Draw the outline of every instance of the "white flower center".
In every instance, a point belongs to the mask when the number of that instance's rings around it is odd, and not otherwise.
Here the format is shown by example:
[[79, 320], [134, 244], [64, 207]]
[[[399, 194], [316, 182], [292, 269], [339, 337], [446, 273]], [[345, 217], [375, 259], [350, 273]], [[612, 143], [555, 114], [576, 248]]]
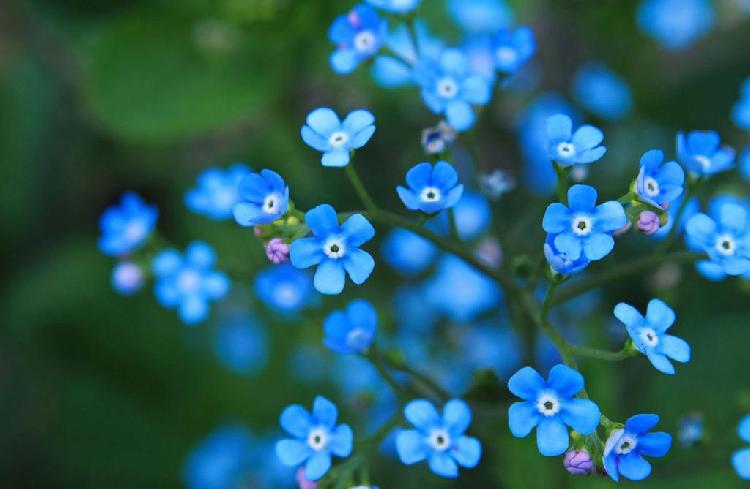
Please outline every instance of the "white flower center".
[[349, 135], [345, 132], [341, 131], [337, 131], [330, 135], [329, 139], [329, 143], [333, 148], [338, 149], [343, 147], [347, 143], [349, 139]]
[[324, 252], [329, 258], [336, 259], [341, 258], [345, 253], [345, 247], [342, 240], [339, 238], [332, 238], [327, 241], [323, 246]]
[[721, 254], [726, 256], [730, 256], [734, 254], [736, 250], [736, 243], [733, 237], [729, 235], [723, 235], [718, 237], [715, 245], [715, 249]]
[[695, 154], [694, 159], [703, 169], [704, 170], [709, 170], [710, 168], [712, 163], [710, 158], [704, 155], [696, 155]]
[[184, 293], [188, 294], [195, 292], [198, 288], [200, 284], [200, 275], [196, 271], [191, 269], [187, 269], [182, 271], [179, 275], [177, 281], [179, 289]]
[[446, 430], [442, 429], [433, 429], [428, 438], [428, 442], [435, 450], [439, 451], [443, 451], [448, 449], [451, 445], [451, 438], [449, 434]]
[[368, 30], [364, 30], [356, 34], [354, 38], [354, 46], [357, 51], [364, 52], [368, 52], [372, 50], [376, 42], [375, 36], [372, 32]]
[[439, 201], [441, 197], [441, 193], [439, 189], [435, 187], [425, 187], [420, 194], [420, 199], [425, 202], [435, 202]]
[[516, 50], [512, 48], [507, 46], [503, 46], [496, 50], [496, 58], [499, 63], [503, 65], [513, 64], [518, 58]]
[[657, 181], [652, 177], [646, 177], [644, 181], [644, 190], [647, 196], [651, 197], [655, 197], [659, 195], [660, 191], [660, 187]]
[[626, 455], [634, 450], [637, 445], [637, 440], [634, 436], [626, 434], [622, 436], [615, 446], [615, 453], [622, 455]]
[[309, 446], [315, 451], [323, 450], [326, 446], [328, 441], [328, 435], [327, 431], [322, 428], [315, 428], [309, 432], [307, 441]]
[[577, 217], [573, 219], [572, 226], [572, 231], [578, 236], [586, 236], [590, 234], [592, 229], [592, 219], [588, 216], [583, 215]]
[[656, 332], [651, 328], [644, 328], [640, 330], [639, 335], [640, 338], [645, 345], [651, 348], [657, 346], [659, 342], [659, 338]]
[[263, 205], [263, 209], [264, 213], [271, 215], [278, 213], [280, 208], [280, 196], [275, 193], [266, 196]]
[[569, 157], [575, 154], [575, 149], [574, 145], [570, 142], [560, 142], [557, 146], [557, 152], [560, 156], [565, 157]]
[[453, 98], [458, 94], [459, 87], [457, 83], [453, 78], [449, 77], [441, 78], [437, 83], [437, 92], [439, 96], [446, 99]]
[[367, 342], [367, 335], [362, 329], [356, 328], [352, 330], [347, 334], [346, 344], [351, 347], [357, 349], [361, 348], [365, 346]]
[[539, 412], [545, 416], [553, 416], [560, 411], [560, 404], [559, 400], [555, 394], [551, 392], [544, 392], [538, 397], [536, 406]]

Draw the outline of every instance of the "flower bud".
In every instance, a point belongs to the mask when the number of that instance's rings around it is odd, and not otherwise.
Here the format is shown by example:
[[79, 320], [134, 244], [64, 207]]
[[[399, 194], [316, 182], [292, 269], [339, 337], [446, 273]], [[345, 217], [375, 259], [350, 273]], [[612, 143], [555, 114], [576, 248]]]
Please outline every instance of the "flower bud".
[[637, 224], [638, 229], [646, 235], [649, 236], [653, 234], [658, 231], [660, 227], [659, 216], [655, 212], [648, 210], [640, 212]]
[[574, 475], [588, 475], [592, 470], [594, 466], [593, 460], [589, 452], [584, 449], [579, 450], [571, 450], [567, 452], [564, 458], [563, 465], [568, 472]]
[[269, 241], [266, 246], [266, 254], [269, 260], [275, 264], [279, 264], [285, 262], [289, 260], [289, 245], [278, 238], [274, 238]]
[[113, 268], [111, 280], [114, 290], [120, 294], [125, 295], [131, 295], [139, 291], [142, 287], [144, 283], [144, 274], [142, 268], [132, 262], [126, 261], [118, 264]]
[[296, 477], [299, 487], [299, 489], [317, 489], [317, 483], [313, 481], [308, 480], [305, 476], [305, 467], [300, 467], [297, 472]]

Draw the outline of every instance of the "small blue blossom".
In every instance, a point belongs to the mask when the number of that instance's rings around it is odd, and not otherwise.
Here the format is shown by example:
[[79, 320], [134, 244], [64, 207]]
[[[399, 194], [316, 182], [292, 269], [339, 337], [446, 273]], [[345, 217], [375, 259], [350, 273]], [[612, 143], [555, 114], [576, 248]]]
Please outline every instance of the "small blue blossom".
[[315, 481], [320, 480], [330, 469], [332, 455], [343, 458], [347, 457], [351, 454], [353, 442], [353, 434], [351, 428], [345, 424], [336, 425], [338, 410], [332, 402], [321, 396], [317, 396], [314, 401], [312, 414], [300, 405], [290, 405], [281, 413], [280, 422], [282, 428], [294, 438], [279, 440], [275, 448], [276, 454], [283, 464], [295, 467], [305, 463], [305, 476], [308, 480]]
[[[750, 480], [750, 447], [735, 451], [732, 457], [732, 464], [739, 477], [745, 480]], [[738, 436], [745, 442], [750, 443], [750, 415], [746, 415], [741, 421], [738, 427]]]
[[750, 78], [747, 78], [742, 84], [740, 100], [732, 107], [732, 120], [738, 127], [747, 131], [750, 131]]
[[424, 285], [424, 292], [426, 296], [427, 304], [454, 321], [471, 321], [480, 314], [494, 308], [498, 307], [502, 298], [502, 292], [495, 282], [479, 272], [462, 260], [452, 255], [445, 255], [439, 262], [434, 276], [428, 279]]
[[460, 327], [460, 336], [458, 342], [461, 360], [472, 370], [491, 369], [500, 378], [507, 378], [521, 363], [521, 345], [518, 337], [509, 325], [500, 325], [495, 322], [481, 324], [470, 328]]
[[544, 255], [551, 268], [555, 273], [566, 276], [573, 275], [585, 269], [589, 265], [590, 261], [582, 253], [577, 260], [571, 260], [557, 249], [554, 244], [557, 234], [548, 234], [544, 246]]
[[477, 465], [481, 457], [481, 443], [475, 438], [464, 435], [472, 420], [471, 411], [466, 403], [458, 399], [449, 400], [445, 405], [442, 414], [438, 413], [434, 405], [422, 399], [409, 402], [404, 409], [405, 418], [417, 429], [401, 430], [397, 435], [396, 444], [399, 457], [402, 463], [409, 465], [427, 460], [430, 468], [437, 475], [448, 478], [458, 477], [458, 466], [472, 468]]
[[614, 314], [625, 326], [631, 338], [636, 349], [645, 355], [656, 369], [665, 374], [675, 374], [675, 369], [669, 359], [684, 363], [690, 361], [690, 347], [684, 340], [666, 333], [675, 321], [675, 313], [669, 306], [659, 299], [652, 299], [647, 306], [646, 317], [642, 316], [634, 307], [625, 303], [618, 303], [614, 309]]
[[603, 119], [610, 120], [616, 120], [621, 119], [629, 114], [632, 108], [632, 96], [630, 88], [625, 79], [612, 71], [600, 62], [588, 62], [580, 67], [574, 76], [572, 83], [572, 94], [577, 103], [586, 110]]
[[640, 163], [641, 167], [636, 182], [636, 190], [639, 196], [646, 202], [658, 207], [665, 208], [681, 195], [684, 188], [685, 174], [681, 166], [676, 162], [672, 161], [662, 164], [665, 154], [660, 150], [649, 150], [641, 158]]
[[204, 320], [209, 315], [209, 302], [219, 300], [225, 296], [230, 286], [229, 280], [225, 274], [214, 269], [216, 258], [214, 250], [206, 243], [195, 241], [186, 248], [184, 256], [174, 249], [166, 249], [157, 254], [152, 263], [152, 271], [156, 279], [155, 290], [156, 297], [160, 304], [167, 308], [176, 308], [182, 321], [187, 324], [194, 324]]
[[351, 73], [364, 61], [374, 56], [381, 47], [387, 34], [387, 23], [385, 19], [381, 18], [373, 8], [364, 4], [359, 4], [346, 14], [338, 16], [334, 21], [328, 32], [328, 37], [338, 48], [331, 54], [330, 62], [333, 69], [336, 73], [344, 75]]
[[531, 29], [527, 27], [515, 27], [517, 28], [502, 29], [496, 33], [493, 39], [493, 50], [495, 61], [495, 66], [499, 72], [507, 75], [511, 75], [517, 72], [534, 54], [536, 50], [536, 45], [534, 35]]
[[111, 283], [114, 290], [119, 294], [127, 296], [132, 295], [141, 290], [145, 282], [145, 275], [143, 269], [138, 265], [129, 261], [125, 261], [117, 264], [112, 270]]
[[408, 13], [416, 9], [422, 1], [420, 0], [366, 0], [369, 4], [377, 8], [379, 8], [388, 12], [401, 14]]
[[745, 179], [746, 180], [750, 181], [750, 147], [747, 147], [742, 153], [740, 157], [740, 172]]
[[514, 17], [513, 13], [504, 0], [447, 0], [448, 11], [458, 25], [465, 31], [471, 33], [494, 33], [512, 23]]
[[698, 414], [691, 414], [680, 418], [678, 425], [678, 432], [677, 437], [681, 445], [686, 448], [693, 446], [700, 442], [704, 436], [704, 420], [702, 415]]
[[194, 212], [215, 220], [223, 220], [232, 218], [235, 205], [240, 201], [239, 187], [243, 178], [252, 172], [245, 164], [237, 163], [225, 170], [218, 168], [210, 168], [202, 172], [198, 177], [196, 187], [187, 191], [185, 195], [185, 202], [187, 207]]
[[439, 115], [444, 115], [448, 123], [458, 131], [465, 131], [473, 125], [476, 117], [471, 105], [484, 105], [488, 103], [491, 97], [491, 88], [489, 82], [481, 76], [472, 73], [466, 56], [458, 49], [445, 49], [437, 59], [422, 58], [415, 69], [415, 77], [420, 86], [423, 100], [432, 112]]
[[548, 157], [564, 168], [575, 164], [589, 164], [602, 158], [607, 151], [606, 147], [600, 145], [604, 137], [602, 131], [592, 125], [584, 125], [580, 127], [573, 133], [573, 122], [569, 116], [562, 114], [556, 114], [547, 119], [546, 128], [546, 146]]
[[593, 187], [578, 184], [571, 187], [568, 192], [569, 208], [561, 203], [554, 203], [548, 206], [543, 219], [543, 227], [546, 232], [555, 235], [553, 243], [558, 252], [564, 254], [566, 258], [574, 262], [582, 256], [593, 261], [602, 259], [610, 253], [614, 246], [614, 240], [611, 235], [626, 224], [627, 220], [623, 206], [618, 201], [609, 201], [596, 206], [597, 192]]
[[693, 216], [687, 221], [686, 228], [687, 237], [694, 247], [698, 247], [707, 253], [710, 261], [701, 261], [697, 263], [698, 270], [710, 279], [717, 280], [724, 279], [727, 275], [736, 276], [750, 272], [750, 231], [748, 227], [747, 212], [744, 207], [736, 203], [728, 201], [722, 201], [713, 207], [713, 218], [703, 213], [699, 213]]
[[268, 360], [268, 337], [263, 327], [254, 319], [245, 315], [240, 315], [228, 319], [219, 324], [216, 333], [214, 346], [218, 359], [228, 370], [240, 374], [252, 374], [257, 372], [265, 366]]
[[372, 68], [372, 76], [378, 84], [386, 88], [393, 88], [407, 86], [416, 84], [414, 67], [421, 57], [437, 58], [444, 47], [443, 41], [431, 36], [425, 24], [419, 20], [415, 20], [414, 27], [417, 43], [416, 47], [411, 31], [405, 24], [401, 24], [389, 32], [385, 42], [389, 51], [396, 55], [382, 54], [376, 58]]
[[588, 435], [594, 432], [600, 421], [600, 411], [597, 405], [591, 400], [573, 397], [584, 389], [584, 379], [580, 373], [562, 364], [558, 364], [551, 368], [547, 382], [532, 367], [523, 367], [508, 380], [508, 388], [515, 395], [521, 398], [524, 402], [514, 402], [509, 409], [509, 425], [511, 432], [515, 437], [522, 438], [528, 436], [533, 429], [537, 428], [536, 436], [538, 449], [543, 456], [555, 456], [563, 454], [569, 448], [569, 436], [566, 425], [582, 435]]
[[406, 182], [409, 188], [397, 186], [398, 195], [406, 207], [411, 210], [419, 210], [426, 213], [432, 214], [454, 206], [460, 198], [463, 192], [463, 185], [458, 183], [458, 175], [453, 166], [444, 161], [440, 161], [433, 165], [427, 162], [420, 163], [411, 168], [406, 175]]
[[100, 219], [101, 234], [98, 245], [101, 252], [108, 255], [121, 256], [135, 251], [149, 238], [155, 227], [158, 216], [158, 211], [156, 207], [145, 203], [139, 195], [133, 192], [128, 192], [123, 195], [119, 205], [110, 207], [105, 210]]
[[225, 489], [231, 487], [240, 487], [245, 485], [249, 482], [254, 465], [253, 455], [255, 451], [254, 442], [248, 430], [244, 426], [228, 425], [216, 430], [203, 440], [191, 451], [184, 465], [183, 476], [186, 486], [190, 489]]
[[307, 124], [302, 127], [301, 134], [305, 143], [323, 154], [321, 161], [322, 165], [328, 167], [343, 167], [349, 164], [351, 152], [364, 146], [370, 139], [375, 132], [374, 117], [371, 113], [365, 110], [356, 110], [348, 114], [342, 122], [334, 111], [329, 108], [318, 108], [309, 114], [306, 120]]
[[497, 75], [496, 71], [495, 53], [493, 49], [493, 37], [486, 34], [471, 34], [464, 39], [461, 49], [467, 59], [469, 66], [469, 71], [473, 74], [481, 76], [485, 79], [492, 85], [494, 85]]
[[677, 152], [679, 161], [693, 174], [699, 176], [710, 176], [732, 168], [735, 160], [735, 150], [728, 146], [719, 147], [720, 143], [720, 136], [714, 131], [692, 131], [686, 135], [678, 132], [677, 139]]
[[410, 231], [403, 228], [394, 228], [382, 242], [381, 254], [383, 260], [397, 271], [405, 275], [413, 275], [421, 273], [429, 267], [434, 261], [438, 253], [437, 248], [428, 240]]
[[[665, 238], [669, 235], [678, 211], [680, 207], [683, 196], [681, 196], [670, 205], [667, 210], [667, 220], [653, 236], [661, 239]], [[692, 216], [699, 212], [700, 208], [698, 200], [696, 198], [692, 198], [686, 205], [682, 213], [680, 220], [677, 224], [678, 227], [676, 236], [678, 235], [684, 230], [685, 224]]]
[[289, 203], [289, 189], [280, 175], [272, 170], [264, 169], [259, 173], [250, 173], [241, 180], [239, 187], [240, 201], [234, 206], [233, 211], [235, 221], [242, 226], [251, 226], [269, 224], [279, 219], [287, 212]]
[[400, 332], [415, 332], [419, 334], [427, 334], [433, 332], [436, 325], [441, 317], [439, 311], [428, 302], [425, 287], [420, 284], [417, 285], [407, 285], [399, 287], [395, 292], [392, 302], [393, 310], [393, 316]]
[[611, 432], [605, 445], [603, 461], [604, 467], [608, 475], [615, 481], [619, 481], [620, 475], [630, 480], [637, 481], [647, 478], [651, 472], [651, 465], [642, 456], [659, 457], [664, 457], [671, 447], [672, 439], [669, 434], [662, 432], [648, 433], [659, 421], [659, 416], [654, 414], [640, 414], [629, 418], [622, 429], [617, 429]]
[[[461, 240], [468, 241], [476, 239], [484, 233], [492, 223], [492, 214], [490, 205], [486, 198], [480, 193], [469, 190], [465, 190], [460, 198], [453, 208], [456, 229], [458, 236]], [[448, 212], [442, 212], [428, 222], [427, 227], [438, 234], [447, 235], [450, 233]]]
[[312, 233], [312, 237], [298, 239], [291, 244], [290, 253], [291, 263], [296, 267], [302, 269], [318, 266], [313, 280], [315, 289], [324, 294], [333, 295], [338, 294], [343, 290], [345, 282], [346, 273], [356, 285], [360, 285], [366, 281], [374, 268], [375, 262], [370, 254], [358, 248], [375, 236], [375, 230], [366, 218], [360, 214], [351, 215], [341, 226], [338, 222], [338, 217], [334, 208], [327, 204], [322, 204], [307, 212], [305, 216], [305, 220]]
[[324, 321], [324, 344], [329, 348], [339, 353], [361, 353], [368, 350], [374, 338], [377, 328], [377, 314], [373, 306], [365, 300], [355, 300], [348, 304], [345, 310], [332, 312]]
[[254, 281], [254, 289], [257, 297], [269, 307], [281, 313], [294, 314], [311, 304], [314, 299], [314, 293], [312, 276], [307, 272], [295, 268], [289, 263], [271, 266], [256, 274]]
[[674, 51], [680, 51], [689, 47], [708, 33], [715, 23], [716, 15], [710, 0], [644, 0], [639, 7], [637, 13], [637, 20], [639, 28], [647, 35], [654, 38], [663, 48]]

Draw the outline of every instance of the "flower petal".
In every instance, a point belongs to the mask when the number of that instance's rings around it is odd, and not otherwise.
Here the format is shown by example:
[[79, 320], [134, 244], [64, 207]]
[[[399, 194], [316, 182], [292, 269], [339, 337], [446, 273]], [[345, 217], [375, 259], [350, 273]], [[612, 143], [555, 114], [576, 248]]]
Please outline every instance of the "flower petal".
[[429, 452], [428, 448], [424, 441], [424, 436], [416, 430], [402, 430], [397, 434], [396, 441], [396, 446], [399, 457], [402, 463], [409, 465], [424, 460]]
[[690, 361], [690, 348], [687, 342], [680, 338], [670, 335], [665, 335], [660, 338], [659, 346], [660, 352], [676, 361], [684, 363]]
[[329, 441], [328, 447], [333, 454], [339, 457], [347, 457], [351, 454], [353, 446], [353, 434], [351, 429], [347, 424], [343, 424], [335, 428], [331, 434], [331, 438]]
[[537, 428], [537, 445], [541, 454], [545, 456], [557, 456], [562, 454], [569, 448], [569, 436], [564, 423], [557, 415], [552, 417], [542, 417]]
[[526, 366], [517, 371], [508, 381], [508, 387], [511, 392], [518, 397], [525, 400], [535, 399], [537, 395], [546, 385], [544, 380], [534, 368]]
[[588, 185], [577, 184], [570, 187], [567, 195], [570, 209], [574, 211], [590, 211], [595, 208], [597, 199], [597, 193], [595, 189]]
[[584, 254], [586, 258], [593, 261], [602, 259], [608, 255], [613, 249], [615, 244], [614, 240], [610, 235], [602, 233], [594, 233], [584, 240], [583, 247]]
[[431, 175], [432, 184], [442, 190], [446, 190], [455, 186], [458, 182], [458, 174], [452, 165], [444, 161], [438, 161], [432, 169], [432, 177]]
[[670, 450], [672, 442], [672, 436], [663, 432], [657, 432], [655, 433], [650, 433], [639, 436], [637, 444], [638, 451], [645, 455], [655, 457], [662, 457]]
[[328, 204], [321, 204], [310, 210], [305, 215], [305, 221], [315, 237], [324, 238], [331, 234], [339, 232], [338, 218], [335, 209]]
[[649, 360], [656, 369], [664, 374], [673, 375], [675, 374], [675, 370], [672, 364], [665, 355], [651, 351], [645, 351], [646, 355]]
[[614, 316], [618, 319], [627, 327], [632, 328], [636, 327], [642, 324], [644, 320], [643, 317], [637, 309], [630, 305], [625, 303], [618, 303], [614, 309]]
[[314, 401], [312, 415], [313, 419], [319, 424], [330, 430], [335, 426], [337, 415], [337, 408], [331, 401], [322, 396], [317, 396]]
[[308, 125], [313, 130], [326, 138], [339, 129], [341, 124], [338, 116], [332, 109], [325, 107], [314, 110], [308, 115], [306, 121]]
[[541, 418], [539, 411], [533, 401], [526, 401], [513, 403], [509, 408], [509, 428], [514, 437], [521, 438], [526, 437], [538, 424]]
[[454, 478], [458, 476], [458, 466], [451, 456], [445, 452], [433, 451], [428, 458], [428, 464], [431, 470], [437, 475], [448, 478]]
[[547, 383], [548, 386], [559, 394], [565, 397], [572, 397], [584, 388], [584, 381], [583, 377], [580, 373], [565, 365], [561, 364], [556, 364], [550, 371]]
[[409, 422], [422, 431], [427, 431], [436, 426], [440, 425], [441, 419], [432, 403], [425, 400], [415, 400], [408, 403], [404, 410], [404, 415]]
[[328, 139], [327, 139], [316, 132], [308, 126], [304, 125], [301, 130], [301, 135], [304, 142], [316, 150], [321, 152], [325, 152], [330, 149], [330, 145]]
[[311, 481], [316, 481], [322, 478], [327, 473], [331, 466], [331, 457], [329, 453], [325, 451], [320, 451], [314, 453], [308, 460], [305, 469], [305, 478]]
[[260, 223], [264, 214], [263, 210], [258, 204], [246, 202], [238, 202], [233, 209], [233, 213], [235, 221], [242, 226], [253, 226]]
[[579, 259], [583, 250], [582, 240], [570, 232], [565, 232], [555, 236], [554, 241], [555, 248], [568, 259], [572, 261], [575, 261]]
[[294, 241], [290, 247], [290, 261], [295, 268], [304, 269], [319, 264], [325, 256], [320, 242], [315, 238], [302, 238]]
[[476, 466], [481, 458], [482, 451], [481, 444], [477, 439], [472, 437], [462, 436], [455, 443], [451, 450], [451, 454], [454, 459], [461, 467], [472, 468]]
[[307, 443], [299, 440], [285, 439], [277, 442], [275, 446], [275, 452], [282, 464], [289, 466], [297, 466], [306, 460], [311, 455], [312, 450]]
[[413, 191], [419, 191], [423, 188], [432, 184], [432, 172], [433, 168], [431, 164], [426, 162], [422, 162], [412, 167], [406, 174], [406, 183]]
[[554, 142], [557, 141], [569, 141], [572, 134], [572, 121], [569, 116], [562, 114], [557, 114], [550, 117], [546, 120], [546, 134], [548, 141]]
[[372, 272], [374, 268], [375, 264], [373, 257], [368, 253], [360, 249], [354, 249], [348, 251], [343, 263], [345, 269], [354, 284], [360, 285], [365, 282]]
[[467, 404], [459, 399], [454, 399], [447, 402], [443, 409], [443, 421], [445, 426], [450, 432], [452, 437], [456, 438], [463, 434], [466, 431], [470, 424], [472, 419], [472, 414]]
[[346, 237], [347, 245], [351, 247], [359, 247], [373, 238], [375, 234], [375, 229], [367, 219], [362, 214], [355, 214], [351, 216], [343, 223], [342, 228], [343, 233]]
[[469, 129], [473, 124], [475, 120], [475, 114], [469, 103], [462, 100], [453, 100], [447, 104], [445, 112], [447, 122], [455, 129], [458, 131], [463, 131]]
[[621, 475], [626, 478], [635, 481], [644, 480], [651, 472], [651, 466], [641, 455], [634, 451], [624, 456], [619, 459], [618, 469]]
[[599, 408], [592, 400], [575, 398], [564, 402], [561, 413], [562, 418], [565, 423], [577, 432], [583, 435], [588, 435], [594, 432], [600, 423], [601, 414]]
[[548, 206], [545, 212], [542, 225], [544, 230], [549, 233], [560, 233], [567, 229], [570, 225], [570, 213], [568, 208], [562, 203], [553, 203]]
[[585, 125], [578, 128], [572, 138], [572, 143], [578, 152], [582, 152], [596, 147], [603, 141], [604, 135], [600, 129], [590, 125]]
[[745, 480], [750, 480], [750, 448], [746, 448], [735, 452], [732, 456], [732, 462], [733, 466], [739, 477]]
[[612, 232], [621, 228], [627, 224], [627, 218], [624, 208], [619, 202], [613, 201], [609, 201], [596, 206], [596, 211], [594, 215], [596, 228], [608, 232]]
[[314, 276], [313, 284], [315, 289], [322, 294], [333, 295], [339, 294], [343, 290], [345, 283], [345, 271], [344, 264], [339, 260], [325, 259], [319, 264]]
[[633, 416], [626, 421], [625, 426], [625, 430], [638, 435], [643, 434], [649, 431], [659, 423], [659, 416], [655, 414], [639, 414]]
[[343, 167], [347, 165], [350, 161], [350, 152], [347, 150], [336, 150], [324, 153], [321, 160], [321, 164], [326, 167]]

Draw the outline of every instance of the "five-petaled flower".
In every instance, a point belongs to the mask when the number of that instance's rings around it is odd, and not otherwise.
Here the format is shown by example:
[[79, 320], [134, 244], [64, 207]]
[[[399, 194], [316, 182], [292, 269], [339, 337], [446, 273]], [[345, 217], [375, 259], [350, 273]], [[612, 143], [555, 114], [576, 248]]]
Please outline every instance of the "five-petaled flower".
[[334, 111], [329, 108], [318, 108], [309, 114], [306, 120], [307, 124], [302, 127], [301, 134], [305, 143], [323, 154], [321, 161], [322, 165], [328, 167], [344, 167], [350, 163], [350, 154], [353, 150], [363, 147], [369, 140], [375, 132], [374, 117], [371, 113], [365, 110], [356, 110], [348, 114], [342, 122]]
[[369, 4], [377, 8], [393, 13], [403, 14], [411, 12], [419, 6], [421, 0], [366, 0]]
[[382, 45], [387, 34], [387, 23], [372, 7], [360, 3], [349, 12], [336, 18], [330, 28], [328, 34], [330, 41], [337, 45], [337, 49], [331, 54], [330, 61], [333, 70], [339, 74], [348, 74], [352, 72], [364, 61], [375, 55]]
[[620, 475], [628, 479], [636, 481], [645, 479], [651, 472], [651, 465], [642, 456], [663, 457], [671, 447], [672, 439], [669, 434], [662, 432], [648, 433], [659, 421], [659, 416], [654, 414], [640, 414], [629, 418], [622, 429], [617, 429], [611, 432], [604, 448], [603, 465], [608, 475], [617, 483]]
[[[745, 480], [750, 480], [750, 447], [742, 449], [735, 452], [732, 457], [732, 464], [739, 477]], [[738, 427], [738, 435], [745, 442], [750, 443], [750, 415], [746, 415], [741, 421]]]
[[374, 260], [370, 254], [358, 248], [375, 236], [375, 230], [366, 218], [360, 214], [355, 214], [347, 218], [343, 224], [339, 226], [338, 217], [334, 208], [327, 204], [322, 204], [307, 212], [305, 216], [305, 220], [312, 233], [312, 237], [298, 239], [293, 242], [290, 249], [291, 262], [295, 267], [303, 269], [318, 265], [313, 281], [315, 289], [324, 294], [335, 295], [343, 290], [345, 283], [346, 272], [356, 285], [364, 283], [371, 273], [375, 265]]
[[226, 169], [216, 168], [208, 168], [200, 174], [196, 183], [196, 187], [187, 191], [185, 195], [185, 204], [192, 211], [215, 220], [231, 219], [235, 205], [240, 201], [239, 187], [244, 177], [252, 172], [245, 164], [237, 163]]
[[679, 362], [688, 362], [690, 358], [690, 346], [680, 338], [667, 334], [666, 332], [675, 322], [675, 313], [669, 306], [659, 299], [652, 299], [648, 305], [645, 317], [638, 312], [634, 307], [625, 303], [618, 303], [614, 309], [614, 314], [625, 326], [637, 350], [645, 355], [658, 371], [668, 374], [674, 374], [675, 370], [669, 358]]
[[689, 219], [686, 225], [686, 232], [691, 242], [705, 251], [710, 259], [698, 262], [697, 266], [700, 272], [709, 278], [715, 280], [723, 279], [728, 275], [736, 276], [750, 272], [750, 232], [748, 224], [746, 209], [736, 203], [729, 201], [723, 201], [715, 206], [714, 218], [702, 213], [696, 214]]
[[554, 243], [556, 234], [548, 234], [544, 246], [544, 255], [552, 271], [563, 276], [567, 276], [575, 274], [583, 270], [589, 265], [590, 261], [582, 254], [575, 260], [570, 259], [556, 248]]
[[708, 176], [731, 169], [733, 166], [736, 154], [734, 149], [728, 146], [720, 146], [720, 137], [716, 131], [692, 131], [686, 135], [678, 132], [677, 139], [677, 152], [679, 161], [694, 175], [701, 176]]
[[335, 311], [328, 315], [324, 322], [324, 344], [331, 349], [340, 353], [360, 353], [368, 350], [375, 336], [377, 325], [377, 314], [373, 306], [365, 300], [354, 300], [342, 311]]
[[409, 188], [397, 186], [398, 195], [406, 207], [411, 210], [419, 210], [426, 213], [432, 214], [454, 206], [462, 195], [464, 187], [458, 183], [458, 175], [453, 166], [444, 161], [439, 161], [434, 166], [426, 162], [420, 163], [411, 168], [406, 175], [406, 182]]
[[513, 435], [520, 438], [528, 436], [533, 429], [537, 428], [536, 438], [540, 453], [545, 456], [557, 456], [565, 452], [569, 446], [569, 438], [566, 425], [582, 435], [588, 435], [594, 432], [600, 421], [600, 411], [597, 405], [591, 400], [573, 397], [584, 389], [584, 379], [580, 373], [562, 364], [558, 364], [551, 369], [546, 382], [532, 367], [523, 367], [508, 380], [508, 389], [524, 401], [511, 404], [509, 411], [509, 426]]
[[478, 439], [464, 435], [471, 422], [472, 414], [466, 403], [457, 399], [446, 402], [441, 415], [428, 400], [414, 400], [407, 404], [404, 410], [405, 417], [417, 429], [411, 430], [401, 430], [398, 434], [396, 440], [397, 451], [402, 462], [408, 465], [427, 460], [430, 468], [434, 473], [442, 477], [453, 478], [458, 477], [458, 466], [472, 468], [477, 465], [481, 457], [481, 445]]
[[318, 481], [330, 470], [332, 454], [338, 457], [347, 457], [351, 454], [353, 441], [353, 434], [349, 426], [345, 424], [336, 425], [338, 413], [336, 406], [330, 401], [322, 396], [317, 396], [314, 401], [312, 414], [300, 405], [291, 405], [284, 409], [280, 417], [280, 423], [283, 429], [295, 438], [279, 440], [275, 447], [276, 454], [282, 463], [289, 466], [298, 466], [305, 463], [305, 478], [311, 481]]
[[603, 140], [604, 136], [601, 130], [591, 125], [582, 125], [574, 133], [572, 120], [569, 116], [562, 114], [557, 114], [548, 118], [546, 124], [546, 139], [545, 144], [548, 157], [554, 161], [561, 167], [565, 167], [577, 164], [589, 164], [602, 158], [607, 151], [606, 147], [600, 145]]
[[156, 224], [158, 213], [157, 207], [145, 203], [139, 195], [133, 192], [128, 192], [123, 195], [119, 205], [107, 208], [101, 216], [100, 221], [101, 236], [98, 243], [100, 251], [108, 255], [121, 256], [132, 252], [139, 248], [150, 236]]
[[511, 75], [518, 71], [533, 55], [536, 49], [536, 45], [533, 32], [527, 27], [519, 27], [512, 29], [502, 29], [493, 37], [493, 48], [495, 65], [497, 70], [502, 73]]
[[663, 164], [664, 155], [662, 151], [655, 149], [645, 152], [640, 161], [641, 167], [636, 182], [636, 190], [641, 199], [650, 204], [658, 207], [665, 208], [682, 194], [685, 177], [684, 170], [676, 161], [670, 161]]
[[241, 180], [239, 187], [239, 192], [241, 199], [234, 207], [233, 213], [236, 222], [243, 226], [251, 226], [268, 224], [280, 218], [287, 212], [289, 203], [289, 189], [280, 175], [270, 169], [264, 169], [259, 173], [250, 173]]

